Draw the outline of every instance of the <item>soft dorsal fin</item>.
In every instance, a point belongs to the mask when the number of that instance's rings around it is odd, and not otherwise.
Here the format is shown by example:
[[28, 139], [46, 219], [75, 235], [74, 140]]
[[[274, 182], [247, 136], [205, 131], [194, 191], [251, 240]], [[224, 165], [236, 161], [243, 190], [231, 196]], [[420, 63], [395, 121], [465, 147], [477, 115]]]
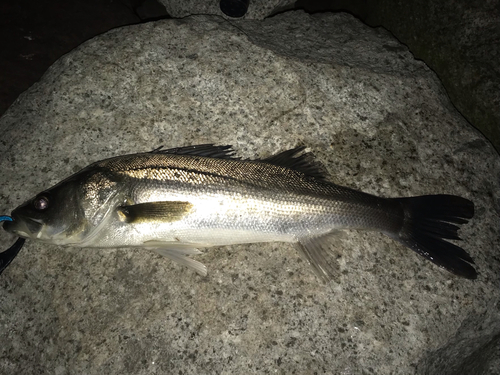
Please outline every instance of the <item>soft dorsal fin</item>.
[[264, 162], [289, 168], [301, 172], [310, 177], [313, 177], [317, 179], [326, 179], [326, 172], [323, 166], [315, 160], [313, 154], [309, 152], [302, 153], [306, 147], [304, 146], [299, 146], [289, 150], [287, 150], [262, 160]]
[[188, 155], [208, 157], [214, 158], [229, 159], [239, 159], [234, 156], [234, 151], [231, 145], [217, 146], [213, 144], [202, 144], [200, 145], [195, 145], [189, 146], [179, 147], [168, 149], [162, 149], [163, 146], [160, 147], [151, 151], [151, 153], [173, 154], [182, 155]]

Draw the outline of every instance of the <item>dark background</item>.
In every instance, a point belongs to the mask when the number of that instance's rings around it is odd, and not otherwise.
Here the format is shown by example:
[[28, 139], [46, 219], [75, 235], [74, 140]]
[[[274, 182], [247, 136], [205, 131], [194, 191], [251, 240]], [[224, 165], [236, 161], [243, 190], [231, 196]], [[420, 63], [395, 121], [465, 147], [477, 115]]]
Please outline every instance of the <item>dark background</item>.
[[59, 58], [85, 41], [116, 27], [144, 22], [151, 19], [167, 16], [164, 8], [153, 0], [149, 1], [133, 0], [84, 0], [50, 1], [21, 0], [9, 1], [0, 1], [0, 114], [1, 116], [17, 97], [39, 79], [48, 68]]

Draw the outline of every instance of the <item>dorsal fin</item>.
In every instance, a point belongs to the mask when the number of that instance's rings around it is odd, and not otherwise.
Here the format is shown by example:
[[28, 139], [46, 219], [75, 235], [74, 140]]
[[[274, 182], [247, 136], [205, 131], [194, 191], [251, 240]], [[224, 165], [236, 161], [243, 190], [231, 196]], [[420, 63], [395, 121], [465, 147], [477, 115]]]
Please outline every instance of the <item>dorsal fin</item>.
[[234, 151], [231, 145], [218, 146], [211, 144], [202, 144], [200, 145], [195, 145], [189, 146], [179, 147], [168, 149], [162, 149], [163, 146], [160, 147], [151, 151], [151, 153], [173, 154], [182, 155], [189, 155], [225, 159], [239, 159], [236, 157], [234, 157]]
[[[326, 179], [326, 172], [324, 168], [319, 162], [315, 161], [312, 153], [308, 152], [302, 152], [307, 148], [304, 146], [298, 146], [298, 147], [288, 150], [282, 152], [261, 160], [254, 160], [289, 168], [303, 173], [307, 176], [322, 180]], [[211, 144], [202, 144], [200, 145], [187, 146], [168, 149], [157, 148], [151, 151], [151, 153], [156, 153], [199, 156], [224, 159], [241, 159], [234, 156], [235, 152], [230, 145], [218, 146]]]
[[307, 148], [304, 146], [299, 146], [289, 150], [287, 150], [262, 160], [264, 162], [289, 168], [301, 172], [310, 177], [322, 180], [326, 179], [326, 171], [322, 165], [314, 159], [314, 155], [309, 152], [301, 153]]

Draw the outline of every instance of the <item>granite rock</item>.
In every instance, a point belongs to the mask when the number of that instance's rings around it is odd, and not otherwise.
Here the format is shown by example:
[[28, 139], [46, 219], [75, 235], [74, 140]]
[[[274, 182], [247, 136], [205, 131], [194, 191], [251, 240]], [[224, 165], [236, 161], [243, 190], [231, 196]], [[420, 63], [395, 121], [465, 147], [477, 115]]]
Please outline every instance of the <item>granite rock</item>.
[[[264, 21], [246, 20], [229, 22], [216, 16], [195, 16], [179, 20], [168, 20], [116, 29], [89, 41], [56, 62], [36, 85], [23, 94], [0, 120], [1, 213], [7, 213], [24, 200], [96, 160], [126, 153], [198, 143], [232, 144], [242, 157], [263, 157], [299, 144], [307, 144], [329, 171], [333, 182], [387, 197], [442, 193], [456, 194], [472, 199], [476, 205], [476, 217], [461, 230], [462, 246], [474, 256], [479, 274], [478, 281], [462, 280], [438, 268], [380, 234], [348, 231], [332, 240], [332, 249], [338, 261], [339, 275], [327, 285], [321, 284], [290, 243], [255, 244], [208, 249], [197, 258], [210, 269], [206, 278], [142, 249], [84, 249], [55, 247], [30, 241], [0, 278], [0, 373], [110, 374], [189, 374], [277, 373], [282, 374], [461, 374], [464, 368], [475, 374], [498, 374], [500, 325], [499, 190], [500, 162], [493, 148], [453, 107], [435, 75], [384, 30], [369, 28], [347, 14], [308, 15], [291, 11]], [[15, 240], [2, 231], [4, 243]]]

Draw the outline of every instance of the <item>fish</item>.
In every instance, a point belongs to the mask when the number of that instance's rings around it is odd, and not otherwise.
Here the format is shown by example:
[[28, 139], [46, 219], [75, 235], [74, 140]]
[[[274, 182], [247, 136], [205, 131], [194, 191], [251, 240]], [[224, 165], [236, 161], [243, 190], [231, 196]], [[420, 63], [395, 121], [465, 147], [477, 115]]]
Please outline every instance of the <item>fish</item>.
[[260, 159], [240, 159], [231, 146], [203, 144], [118, 156], [95, 162], [52, 187], [41, 192], [12, 211], [12, 220], [4, 223], [4, 229], [21, 237], [50, 244], [87, 248], [108, 248], [137, 247], [151, 249], [203, 275], [207, 275], [207, 267], [191, 257], [201, 253], [200, 248], [266, 242], [296, 242], [299, 253], [322, 281], [327, 282], [335, 278], [336, 268], [332, 259], [329, 239], [340, 230], [351, 229], [381, 232], [451, 273], [469, 279], [478, 278], [473, 259], [466, 251], [449, 240], [459, 240], [458, 229], [474, 216], [474, 202], [460, 196], [443, 194], [392, 198], [380, 197], [330, 182], [324, 168], [303, 145]]

